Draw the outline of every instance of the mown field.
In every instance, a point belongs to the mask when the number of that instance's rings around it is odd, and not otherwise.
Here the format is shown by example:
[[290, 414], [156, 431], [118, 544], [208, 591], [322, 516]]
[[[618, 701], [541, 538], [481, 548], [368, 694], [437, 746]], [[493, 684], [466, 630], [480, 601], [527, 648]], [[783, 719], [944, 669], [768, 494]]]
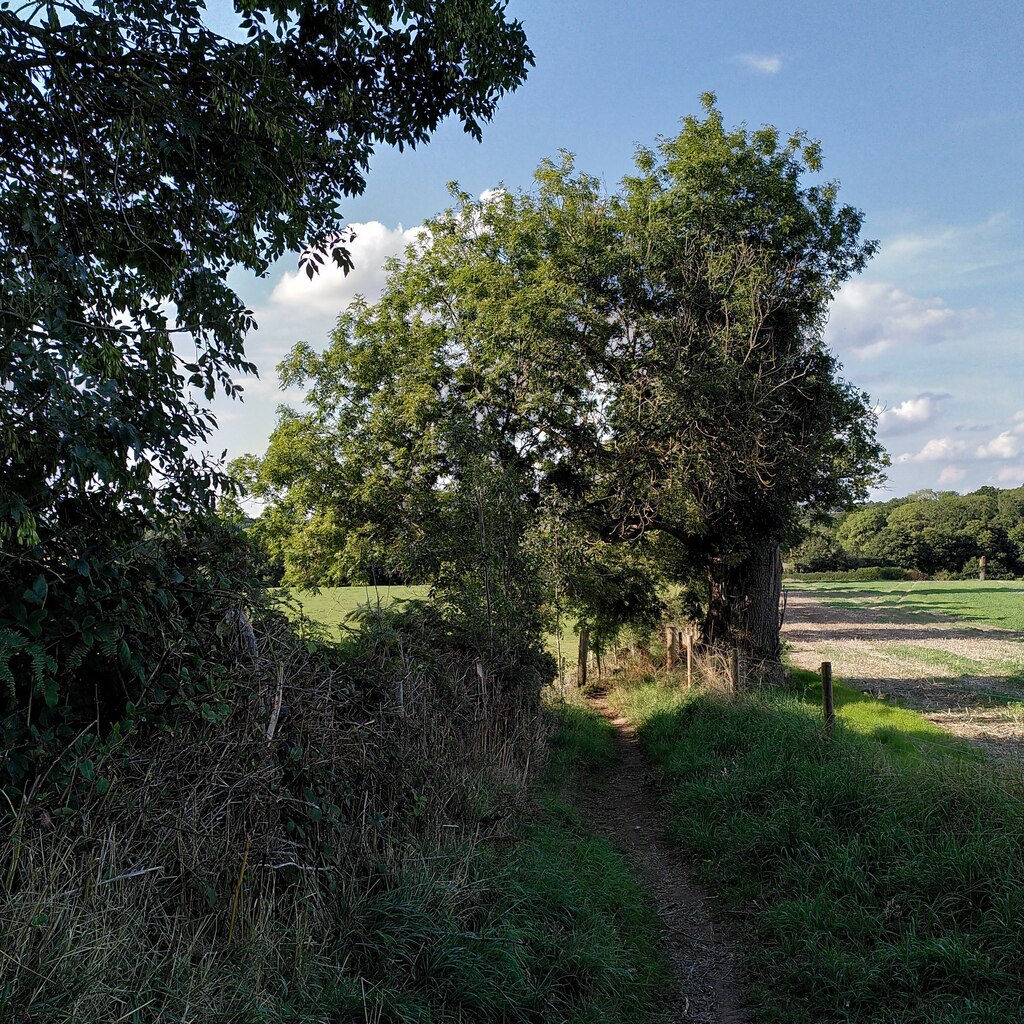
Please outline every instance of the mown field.
[[819, 595], [823, 603], [838, 607], [843, 606], [870, 609], [887, 614], [895, 623], [909, 618], [948, 615], [966, 621], [1024, 632], [1024, 580], [1004, 581], [948, 581], [841, 583], [819, 582], [802, 583], [798, 580], [785, 582], [786, 590], [797, 593], [803, 592]]
[[[884, 717], [898, 718], [899, 704], [915, 709], [927, 716], [927, 730], [911, 729], [918, 740], [934, 745], [942, 738], [924, 733], [936, 727], [1000, 754], [1018, 756], [1024, 751], [1024, 581], [950, 581], [854, 583], [844, 582], [786, 583], [789, 596], [784, 634], [789, 662], [796, 671], [814, 672], [822, 661], [831, 661], [836, 678], [847, 686], [839, 691], [842, 715], [871, 722], [884, 733]], [[892, 741], [905, 745], [900, 727]]]

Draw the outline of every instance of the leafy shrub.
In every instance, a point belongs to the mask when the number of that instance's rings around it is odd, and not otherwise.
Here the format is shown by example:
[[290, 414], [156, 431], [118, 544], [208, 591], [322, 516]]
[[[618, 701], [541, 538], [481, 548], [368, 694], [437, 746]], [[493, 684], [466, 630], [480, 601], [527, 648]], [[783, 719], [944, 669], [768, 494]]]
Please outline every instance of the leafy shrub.
[[[254, 609], [249, 643], [213, 627], [195, 642], [210, 645], [204, 672], [126, 727], [114, 726], [37, 767], [36, 783], [0, 820], [6, 841], [0, 849], [0, 948], [18, 950], [17, 959], [0, 961], [0, 1013], [24, 1006], [34, 1020], [113, 1020], [151, 999], [154, 1008], [137, 1020], [181, 1019], [191, 998], [207, 1004], [216, 1019], [251, 1020], [270, 1007], [286, 1021], [287, 992], [302, 992], [307, 971], [320, 999], [328, 982], [323, 967], [351, 956], [333, 943], [352, 932], [353, 908], [400, 883], [402, 863], [411, 851], [450, 847], [485, 833], [507, 831], [526, 774], [544, 734], [536, 694], [478, 673], [448, 625], [428, 608], [410, 607], [396, 614], [377, 613], [344, 648], [324, 647], [295, 634], [285, 619], [267, 608]], [[195, 964], [230, 964], [213, 972]]]
[[95, 744], [119, 744], [126, 734], [143, 727], [168, 728], [172, 711], [221, 686], [228, 672], [225, 662], [247, 641], [240, 629], [247, 616], [272, 617], [273, 609], [255, 581], [258, 572], [256, 556], [241, 531], [212, 517], [196, 518], [177, 529], [148, 534], [133, 541], [126, 535], [105, 536], [69, 531], [56, 558], [54, 548], [27, 547], [0, 565], [0, 743], [5, 755], [0, 768], [0, 788], [24, 794], [40, 779], [39, 768], [49, 770], [48, 785], [63, 791], [75, 763]]

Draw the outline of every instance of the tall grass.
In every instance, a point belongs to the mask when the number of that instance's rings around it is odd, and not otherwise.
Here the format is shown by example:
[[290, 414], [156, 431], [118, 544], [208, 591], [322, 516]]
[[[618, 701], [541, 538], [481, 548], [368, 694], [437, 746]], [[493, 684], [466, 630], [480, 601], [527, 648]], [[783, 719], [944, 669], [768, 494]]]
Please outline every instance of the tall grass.
[[389, 617], [364, 626], [349, 660], [323, 660], [281, 633], [229, 681], [171, 731], [135, 735], [88, 770], [71, 803], [61, 796], [0, 811], [0, 1020], [28, 1024], [434, 1024], [568, 1021], [589, 1024], [646, 1021], [661, 976], [654, 919], [645, 896], [616, 852], [588, 836], [555, 796], [573, 760], [568, 755], [545, 772], [544, 740], [551, 722], [529, 690], [503, 690], [424, 634], [419, 636]]
[[743, 919], [742, 937], [755, 978], [760, 1020], [768, 1022], [856, 1022], [860, 1024], [992, 1024], [1024, 1020], [1024, 837], [1024, 783], [1019, 776], [957, 757], [907, 758], [887, 756], [880, 746], [842, 726], [831, 739], [823, 735], [819, 712], [793, 696], [752, 695], [736, 700], [649, 684], [613, 694], [616, 704], [638, 725], [639, 740], [658, 769], [671, 816], [670, 838], [693, 855], [704, 877]]

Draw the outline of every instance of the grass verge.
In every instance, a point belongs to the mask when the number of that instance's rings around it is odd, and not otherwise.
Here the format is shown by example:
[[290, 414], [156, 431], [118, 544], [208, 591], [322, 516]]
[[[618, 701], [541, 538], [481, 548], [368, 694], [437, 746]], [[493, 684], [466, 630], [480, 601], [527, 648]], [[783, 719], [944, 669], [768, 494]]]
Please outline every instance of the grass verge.
[[819, 713], [795, 695], [748, 696], [736, 701], [648, 684], [612, 693], [614, 703], [637, 724], [639, 741], [656, 767], [671, 814], [670, 839], [691, 853], [703, 876], [745, 920], [746, 956], [754, 975], [758, 1020], [778, 1024], [812, 1021], [869, 1024], [1001, 1024], [1024, 1021], [1024, 845], [1020, 825], [1024, 811], [1022, 780], [961, 758], [888, 757], [848, 719], [831, 738], [823, 737]]
[[[399, 883], [367, 901], [354, 918], [352, 934], [344, 946], [349, 963], [329, 1002], [333, 1021], [434, 1024], [442, 1022], [573, 1022], [577, 1024], [636, 1024], [650, 1020], [662, 979], [656, 927], [646, 898], [621, 857], [608, 844], [586, 835], [573, 814], [562, 805], [548, 799], [531, 824], [524, 824], [499, 847], [487, 843], [453, 856], [411, 866]], [[321, 995], [308, 1020], [326, 1008]]]
[[[251, 879], [237, 884], [247, 909], [227, 927], [216, 907], [207, 914], [159, 897], [161, 871], [59, 892], [53, 899], [35, 874], [12, 885], [22, 853], [20, 818], [0, 819], [15, 826], [0, 848], [0, 1019], [26, 1024], [66, 1024], [86, 1020], [102, 1024], [184, 1024], [201, 1021], [229, 1024], [531, 1024], [554, 1021], [576, 1024], [639, 1024], [649, 1021], [665, 978], [654, 911], [624, 859], [606, 843], [588, 835], [560, 796], [573, 772], [611, 764], [610, 736], [578, 706], [567, 704], [557, 709], [549, 762], [538, 789], [528, 793], [521, 778], [485, 781], [466, 794], [474, 806], [459, 814], [451, 804], [451, 824], [416, 841], [412, 828], [393, 836], [385, 864], [359, 880], [343, 867], [319, 867], [294, 878], [306, 891], [291, 918], [273, 910], [272, 892], [253, 893]], [[40, 859], [37, 874], [70, 878], [70, 848], [51, 839], [52, 850]], [[334, 904], [329, 935], [315, 911], [319, 900]], [[90, 863], [93, 879], [103, 866]]]
[[[374, 968], [367, 1020], [386, 1022], [576, 1022], [586, 1024], [642, 1024], [653, 1019], [668, 976], [660, 945], [658, 924], [648, 893], [640, 886], [626, 859], [605, 841], [589, 835], [563, 796], [578, 774], [611, 769], [617, 757], [610, 724], [573, 699], [553, 703], [549, 755], [537, 801], [529, 815], [518, 815], [500, 844], [480, 844], [443, 864], [436, 857], [427, 870], [415, 869], [383, 899], [370, 901], [353, 935], [373, 938], [362, 959]], [[349, 1001], [366, 995], [349, 990]]]
[[[833, 687], [835, 711], [838, 719], [851, 731], [876, 741], [888, 752], [902, 758], [923, 759], [941, 758], [946, 756], [980, 762], [986, 759], [981, 751], [930, 722], [914, 711], [877, 698], [835, 681]], [[821, 708], [822, 699], [820, 675], [811, 671], [793, 667], [789, 669], [791, 680], [802, 700], [811, 707]]]

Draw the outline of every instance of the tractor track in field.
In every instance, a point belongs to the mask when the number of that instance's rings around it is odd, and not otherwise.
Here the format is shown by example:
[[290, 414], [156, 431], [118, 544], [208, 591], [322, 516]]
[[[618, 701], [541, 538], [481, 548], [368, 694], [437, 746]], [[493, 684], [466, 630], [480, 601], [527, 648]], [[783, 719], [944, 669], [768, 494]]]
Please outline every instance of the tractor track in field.
[[822, 661], [831, 661], [837, 680], [863, 691], [917, 710], [931, 722], [1001, 758], [1019, 761], [1024, 757], [1024, 633], [961, 620], [937, 612], [905, 611], [890, 606], [855, 605], [832, 599], [828, 591], [813, 592], [789, 592], [783, 636], [789, 647], [788, 660], [795, 666], [816, 671]]

